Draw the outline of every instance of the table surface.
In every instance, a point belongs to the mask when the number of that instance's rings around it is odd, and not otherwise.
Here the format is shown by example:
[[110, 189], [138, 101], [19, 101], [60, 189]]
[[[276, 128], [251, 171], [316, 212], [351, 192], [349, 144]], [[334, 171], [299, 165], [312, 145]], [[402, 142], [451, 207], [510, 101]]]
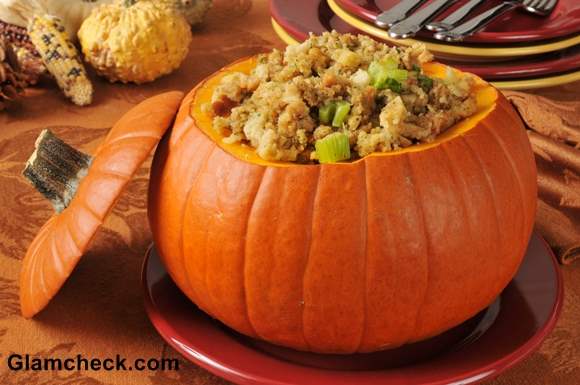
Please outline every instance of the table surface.
[[[69, 280], [47, 309], [33, 320], [25, 320], [19, 315], [18, 292], [18, 276], [21, 260], [29, 243], [53, 210], [20, 175], [27, 157], [33, 150], [35, 138], [43, 128], [50, 127], [67, 141], [85, 151], [93, 151], [111, 126], [130, 107], [151, 95], [171, 89], [189, 90], [200, 80], [222, 66], [241, 57], [282, 45], [270, 26], [267, 2], [263, 0], [217, 0], [204, 25], [195, 29], [191, 51], [185, 64], [176, 72], [149, 85], [112, 85], [94, 77], [96, 86], [95, 102], [90, 107], [80, 108], [68, 103], [52, 85], [48, 84], [27, 91], [26, 96], [8, 112], [0, 113], [0, 241], [0, 356], [3, 362], [12, 353], [51, 357], [83, 355], [87, 357], [112, 357], [119, 354], [131, 360], [138, 358], [181, 357], [162, 341], [149, 322], [144, 312], [140, 282], [140, 271], [143, 254], [152, 240], [146, 218], [146, 198], [150, 158], [130, 184]], [[580, 381], [580, 262], [575, 265], [562, 267], [565, 289], [565, 300], [562, 316], [557, 326], [538, 351], [526, 360], [487, 384], [548, 384], [577, 385]], [[169, 372], [9, 372], [6, 364], [0, 366], [0, 384], [133, 385], [155, 384], [162, 385], [225, 384], [226, 382], [181, 359], [179, 371]], [[534, 92], [561, 100], [580, 100], [580, 82]]]

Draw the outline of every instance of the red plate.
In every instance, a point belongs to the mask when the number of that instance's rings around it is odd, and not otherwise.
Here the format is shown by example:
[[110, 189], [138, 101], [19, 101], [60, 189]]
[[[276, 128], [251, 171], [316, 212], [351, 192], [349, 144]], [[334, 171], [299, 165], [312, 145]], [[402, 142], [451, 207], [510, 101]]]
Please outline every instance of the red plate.
[[[481, 63], [475, 62], [470, 63], [445, 60], [440, 61], [465, 71], [473, 73], [487, 80], [514, 79], [523, 79], [564, 73], [580, 69], [580, 46], [575, 46], [568, 49], [516, 60], [490, 63], [486, 62]], [[271, 0], [271, 12], [274, 19], [294, 38], [299, 41], [306, 40], [310, 31], [318, 34], [333, 29], [343, 33], [362, 33], [342, 20], [333, 13], [324, 0], [297, 0], [291, 3], [284, 0]]]
[[483, 63], [460, 63], [452, 61], [445, 61], [446, 64], [459, 68], [464, 71], [474, 73], [487, 80], [514, 79], [520, 79], [535, 78], [550, 75], [568, 73], [566, 72], [577, 71], [580, 67], [580, 45], [579, 45], [560, 51], [553, 52], [522, 59], [503, 62]]
[[221, 377], [239, 384], [300, 385], [408, 384], [426, 384], [473, 383], [493, 377], [516, 364], [534, 351], [554, 327], [560, 313], [563, 296], [561, 276], [557, 263], [548, 247], [538, 234], [533, 234], [524, 260], [515, 278], [490, 307], [463, 324], [435, 338], [393, 350], [368, 354], [340, 355], [326, 355], [300, 352], [257, 341], [236, 333], [203, 313], [178, 290], [164, 269], [153, 247], [146, 254], [142, 276], [146, 311], [154, 326], [167, 343], [189, 360]]
[[[464, 41], [468, 42], [490, 44], [488, 43], [502, 44], [535, 42], [565, 37], [580, 33], [580, 0], [559, 0], [553, 12], [547, 17], [540, 17], [524, 12], [508, 12], [486, 27], [485, 30], [472, 36]], [[400, 0], [336, 0], [346, 11], [364, 20], [374, 24], [377, 15], [383, 10], [388, 10]], [[501, 1], [495, 0], [487, 2], [486, 6], [481, 7], [481, 11], [490, 8]], [[441, 15], [441, 19], [465, 2], [459, 2]], [[426, 32], [417, 36], [423, 38], [431, 38], [430, 34]]]

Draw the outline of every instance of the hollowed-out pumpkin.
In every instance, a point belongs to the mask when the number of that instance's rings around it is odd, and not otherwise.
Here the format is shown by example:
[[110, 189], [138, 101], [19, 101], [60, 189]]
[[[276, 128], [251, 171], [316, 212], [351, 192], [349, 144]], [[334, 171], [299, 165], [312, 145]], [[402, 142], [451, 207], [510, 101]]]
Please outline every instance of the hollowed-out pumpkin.
[[[445, 132], [433, 142], [390, 153], [377, 153], [353, 162], [318, 165], [267, 162], [259, 158], [250, 147], [224, 144], [202, 108], [223, 76], [232, 71], [249, 72], [256, 62], [251, 58], [231, 65], [204, 81], [184, 99], [171, 133], [159, 144], [152, 170], [149, 199], [149, 217], [155, 243], [168, 271], [182, 291], [204, 311], [241, 333], [293, 348], [312, 351], [344, 353], [374, 351], [433, 336], [466, 320], [491, 303], [514, 276], [525, 251], [533, 225], [536, 203], [536, 171], [531, 149], [521, 121], [504, 97], [481, 80], [477, 86], [479, 113]], [[445, 67], [431, 63], [425, 70], [433, 76], [443, 76]]]

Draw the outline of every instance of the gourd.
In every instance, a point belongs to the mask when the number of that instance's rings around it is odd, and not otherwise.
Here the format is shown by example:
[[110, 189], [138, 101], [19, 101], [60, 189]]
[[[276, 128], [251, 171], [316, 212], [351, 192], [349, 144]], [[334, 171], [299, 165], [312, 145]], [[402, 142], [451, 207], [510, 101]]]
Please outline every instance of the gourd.
[[149, 82], [178, 68], [187, 55], [192, 38], [190, 27], [184, 17], [173, 9], [150, 0], [121, 0], [111, 4], [106, 4], [94, 10], [81, 26], [78, 35], [86, 61], [96, 69], [98, 73], [112, 81], [142, 83]]
[[212, 0], [158, 0], [159, 3], [173, 8], [179, 12], [185, 17], [189, 24], [193, 26], [202, 22], [207, 12], [212, 4]]
[[35, 15], [51, 15], [60, 18], [68, 34], [71, 38], [76, 39], [77, 31], [84, 20], [96, 6], [103, 4], [112, 2], [114, 0], [0, 0], [0, 20], [26, 28], [31, 17]]
[[[172, 130], [158, 148], [151, 171], [148, 212], [153, 238], [166, 269], [181, 290], [204, 311], [241, 333], [295, 349], [331, 353], [368, 352], [388, 348], [434, 336], [469, 319], [492, 302], [513, 278], [523, 257], [532, 231], [536, 207], [536, 171], [533, 155], [521, 120], [503, 96], [480, 79], [476, 88], [479, 112], [445, 132], [432, 142], [389, 153], [374, 153], [354, 162], [308, 165], [264, 161], [248, 146], [224, 143], [203, 109], [221, 78], [234, 70], [248, 73], [256, 64], [252, 58], [225, 68], [199, 85], [184, 99]], [[424, 68], [430, 76], [445, 77], [446, 68], [434, 63]]]

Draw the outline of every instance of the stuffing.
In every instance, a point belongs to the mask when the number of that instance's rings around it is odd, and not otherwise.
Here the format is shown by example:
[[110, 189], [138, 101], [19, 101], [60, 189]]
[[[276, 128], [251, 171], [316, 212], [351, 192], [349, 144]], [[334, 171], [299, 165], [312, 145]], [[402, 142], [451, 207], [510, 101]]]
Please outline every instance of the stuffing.
[[450, 70], [444, 79], [426, 76], [421, 67], [434, 58], [421, 44], [406, 48], [390, 47], [365, 36], [342, 34], [333, 31], [317, 36], [312, 35], [301, 44], [290, 46], [283, 52], [275, 50], [258, 58], [257, 65], [249, 74], [233, 73], [224, 77], [214, 91], [209, 111], [214, 115], [213, 125], [224, 137], [225, 143], [242, 143], [255, 148], [258, 155], [264, 159], [274, 161], [314, 162], [319, 158], [316, 143], [340, 133], [347, 137], [343, 140], [344, 146], [350, 145], [350, 160], [376, 152], [386, 152], [430, 141], [459, 121], [474, 114], [478, 108], [473, 91], [475, 79], [471, 76]]

